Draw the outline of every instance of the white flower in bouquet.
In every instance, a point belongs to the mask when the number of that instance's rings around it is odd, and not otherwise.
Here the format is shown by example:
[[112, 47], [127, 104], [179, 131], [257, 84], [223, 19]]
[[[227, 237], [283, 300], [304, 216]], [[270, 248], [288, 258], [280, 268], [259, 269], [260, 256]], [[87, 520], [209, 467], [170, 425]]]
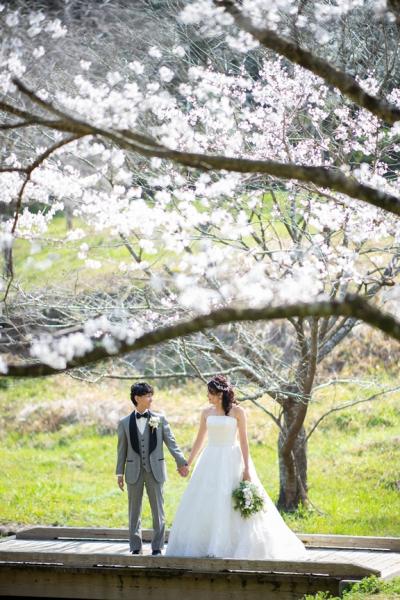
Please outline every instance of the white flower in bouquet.
[[240, 511], [242, 518], [248, 518], [264, 508], [264, 499], [259, 489], [255, 484], [248, 481], [242, 481], [236, 489], [232, 493], [233, 500], [235, 509]]

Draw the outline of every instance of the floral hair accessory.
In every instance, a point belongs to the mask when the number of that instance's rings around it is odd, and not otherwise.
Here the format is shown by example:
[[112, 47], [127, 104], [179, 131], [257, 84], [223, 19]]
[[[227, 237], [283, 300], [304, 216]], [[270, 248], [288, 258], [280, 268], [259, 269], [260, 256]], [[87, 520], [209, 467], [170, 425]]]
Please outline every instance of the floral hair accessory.
[[210, 379], [212, 380], [208, 381], [207, 385], [211, 385], [217, 389], [221, 391], [226, 391], [230, 389], [230, 387], [229, 383], [226, 383], [220, 382], [214, 379]]

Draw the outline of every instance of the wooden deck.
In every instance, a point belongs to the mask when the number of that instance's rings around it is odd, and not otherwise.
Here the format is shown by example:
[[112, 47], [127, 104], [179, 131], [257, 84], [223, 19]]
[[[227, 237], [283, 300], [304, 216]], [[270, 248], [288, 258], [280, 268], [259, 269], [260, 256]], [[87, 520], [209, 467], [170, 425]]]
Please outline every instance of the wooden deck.
[[385, 579], [400, 576], [400, 538], [384, 538], [314, 535], [298, 535], [307, 546], [307, 556], [303, 562], [199, 558], [152, 557], [149, 543], [151, 531], [144, 531], [144, 555], [132, 556], [129, 552], [127, 530], [108, 529], [52, 528], [33, 527], [0, 542], [0, 597], [51, 598], [75, 598], [99, 600], [124, 600], [145, 593], [146, 600], [175, 600], [180, 594], [189, 600], [201, 600], [207, 595], [213, 600], [251, 600], [258, 598], [279, 600], [300, 599], [304, 594], [325, 590], [337, 595], [348, 583], [373, 574]]

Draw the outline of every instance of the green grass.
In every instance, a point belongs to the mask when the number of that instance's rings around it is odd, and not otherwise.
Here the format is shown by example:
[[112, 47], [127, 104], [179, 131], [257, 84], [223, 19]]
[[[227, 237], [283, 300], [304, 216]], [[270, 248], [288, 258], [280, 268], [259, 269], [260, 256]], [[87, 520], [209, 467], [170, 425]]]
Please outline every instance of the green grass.
[[[101, 423], [115, 407], [120, 407], [123, 414], [128, 414], [131, 405], [127, 397], [129, 385], [119, 382], [89, 385], [61, 375], [57, 377], [33, 380], [1, 380], [0, 419], [0, 521], [4, 523], [118, 527], [127, 526], [127, 498], [117, 488], [114, 473], [117, 436]], [[295, 531], [359, 535], [400, 536], [400, 498], [398, 466], [400, 462], [400, 412], [399, 394], [368, 404], [362, 404], [327, 418], [309, 440], [309, 493], [313, 508], [284, 517]], [[195, 434], [199, 412], [205, 401], [204, 391], [200, 384], [191, 384], [182, 389], [158, 390], [154, 408], [165, 410], [180, 445], [187, 454]], [[278, 492], [278, 470], [276, 448], [277, 431], [272, 422], [251, 404], [247, 407], [252, 456], [261, 480], [274, 501]], [[165, 487], [166, 524], [171, 525], [181, 494], [188, 483], [176, 473], [173, 460], [166, 450], [169, 479]], [[309, 411], [308, 424], [329, 407], [332, 400], [332, 389], [323, 389]], [[336, 400], [343, 401], [356, 392], [337, 385]], [[144, 508], [144, 526], [151, 527], [150, 509], [146, 501]], [[21, 418], [22, 410], [28, 406], [35, 409], [26, 420]], [[74, 413], [83, 410], [81, 418]], [[275, 408], [265, 400], [271, 410]]]
[[[124, 260], [129, 263], [132, 259], [119, 237], [112, 237], [105, 232], [97, 233], [89, 229], [86, 225], [75, 220], [74, 227], [83, 229], [87, 234], [82, 238], [74, 241], [66, 240], [67, 231], [65, 219], [62, 214], [58, 214], [51, 222], [40, 250], [31, 255], [31, 244], [28, 240], [17, 239], [14, 246], [15, 275], [19, 282], [27, 289], [38, 286], [43, 287], [47, 285], [53, 286], [62, 282], [65, 285], [74, 285], [78, 282], [80, 287], [87, 288], [93, 285], [97, 287], [105, 285], [109, 277], [117, 271], [118, 263]], [[100, 261], [102, 265], [100, 269], [92, 269], [87, 267], [84, 260], [78, 258], [79, 247], [85, 242], [89, 247], [88, 258]], [[48, 266], [42, 269], [39, 267], [49, 260]]]
[[11, 446], [11, 450], [3, 449], [2, 459], [5, 479], [1, 483], [0, 490], [4, 506], [8, 507], [2, 512], [5, 520], [20, 523], [46, 523], [54, 525], [76, 525], [84, 523], [94, 526], [123, 523], [125, 515], [125, 505], [119, 501], [119, 490], [113, 485], [110, 471], [109, 458], [113, 455], [114, 445], [111, 436], [99, 437], [94, 431], [72, 426], [52, 434], [37, 434], [22, 440], [10, 435], [5, 444]]
[[[400, 578], [396, 578], [390, 581], [383, 581], [374, 576], [372, 576], [362, 580], [343, 593], [342, 599], [345, 600], [394, 600], [400, 598]], [[340, 598], [331, 596], [328, 592], [320, 592], [314, 595], [305, 595], [303, 600], [341, 600]]]

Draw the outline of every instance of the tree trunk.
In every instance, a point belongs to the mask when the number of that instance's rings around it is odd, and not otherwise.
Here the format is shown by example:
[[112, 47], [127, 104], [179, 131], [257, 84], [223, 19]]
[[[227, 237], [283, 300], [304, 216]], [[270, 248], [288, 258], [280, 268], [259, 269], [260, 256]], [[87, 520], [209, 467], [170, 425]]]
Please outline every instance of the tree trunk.
[[11, 246], [8, 246], [3, 249], [3, 256], [4, 264], [3, 275], [5, 279], [10, 279], [13, 275], [13, 259], [12, 250]]
[[307, 505], [308, 501], [307, 493], [308, 489], [307, 480], [307, 448], [306, 433], [303, 425], [294, 441], [292, 449], [290, 453], [283, 453], [284, 440], [287, 432], [296, 418], [298, 404], [289, 399], [284, 405], [284, 431], [279, 433], [278, 446], [280, 485], [279, 497], [277, 505], [280, 510], [287, 512], [292, 512], [298, 509], [300, 505]]
[[72, 207], [71, 207], [68, 205], [65, 206], [65, 210], [66, 226], [68, 231], [72, 230], [73, 228], [73, 212]]

